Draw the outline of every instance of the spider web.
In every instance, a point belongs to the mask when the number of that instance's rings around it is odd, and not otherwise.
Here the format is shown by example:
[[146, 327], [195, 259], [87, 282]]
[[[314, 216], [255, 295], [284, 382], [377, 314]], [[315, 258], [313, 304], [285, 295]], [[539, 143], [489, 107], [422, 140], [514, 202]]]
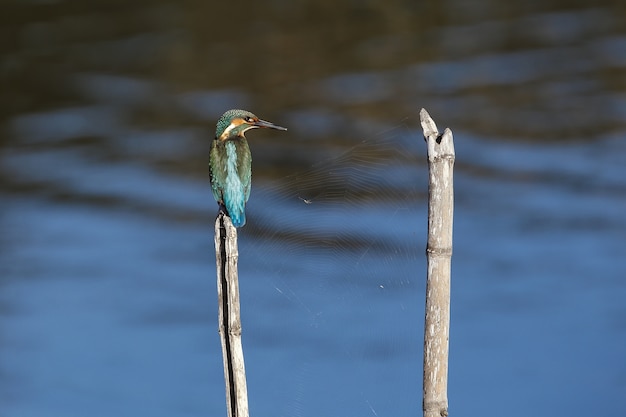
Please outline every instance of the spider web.
[[[409, 120], [399, 125], [339, 150], [335, 156], [313, 164], [307, 169], [277, 180], [255, 182], [249, 206], [250, 222], [240, 235], [240, 269], [244, 328], [252, 350], [263, 357], [248, 360], [249, 390], [265, 397], [256, 404], [251, 395], [251, 408], [285, 416], [331, 415], [349, 410], [354, 415], [402, 415], [420, 405], [421, 345], [423, 313], [423, 259], [426, 220], [426, 167], [419, 146], [423, 144], [421, 133], [409, 127]], [[246, 324], [246, 314], [254, 314], [253, 323]], [[281, 404], [278, 408], [262, 410], [268, 404]], [[270, 390], [266, 383], [268, 375], [274, 381]]]

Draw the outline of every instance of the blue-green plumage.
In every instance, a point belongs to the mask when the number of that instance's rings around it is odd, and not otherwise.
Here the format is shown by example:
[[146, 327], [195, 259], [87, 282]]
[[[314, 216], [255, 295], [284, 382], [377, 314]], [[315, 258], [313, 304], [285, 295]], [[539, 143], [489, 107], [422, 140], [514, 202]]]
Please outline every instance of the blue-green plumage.
[[221, 209], [226, 211], [235, 227], [241, 227], [246, 223], [245, 206], [250, 195], [251, 179], [251, 153], [246, 139], [244, 135], [247, 130], [255, 128], [269, 128], [281, 130], [287, 129], [262, 120], [253, 114], [244, 110], [229, 110], [223, 114], [217, 122], [215, 138], [211, 144], [210, 157], [210, 179], [213, 194]]

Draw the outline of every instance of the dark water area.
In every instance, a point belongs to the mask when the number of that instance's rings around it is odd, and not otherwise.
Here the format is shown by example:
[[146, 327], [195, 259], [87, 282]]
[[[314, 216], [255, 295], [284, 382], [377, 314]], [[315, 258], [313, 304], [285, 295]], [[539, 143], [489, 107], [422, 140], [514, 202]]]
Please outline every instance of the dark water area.
[[421, 416], [422, 343], [424, 310], [427, 166], [418, 113], [424, 106], [441, 128], [451, 127], [456, 142], [455, 209], [449, 390], [450, 415], [565, 416], [626, 414], [626, 6], [620, 2], [526, 2], [518, 4], [485, 1], [432, 3], [390, 2], [145, 2], [12, 1], [3, 3], [0, 18], [0, 416], [222, 416], [226, 413], [221, 351], [218, 337], [213, 224], [217, 210], [208, 182], [208, 152], [218, 116], [228, 108], [245, 108], [290, 130], [286, 132], [256, 131], [247, 134], [253, 154], [253, 188], [247, 211], [248, 223], [239, 233], [243, 336], [251, 414], [282, 416]]

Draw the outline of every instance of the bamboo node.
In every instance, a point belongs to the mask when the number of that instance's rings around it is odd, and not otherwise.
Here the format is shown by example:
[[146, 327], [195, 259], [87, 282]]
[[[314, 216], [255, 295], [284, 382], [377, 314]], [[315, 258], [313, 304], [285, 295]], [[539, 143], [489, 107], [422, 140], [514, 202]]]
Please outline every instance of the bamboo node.
[[438, 155], [435, 155], [432, 159], [433, 162], [442, 161], [449, 161], [454, 162], [455, 160], [455, 155], [453, 154], [442, 154]]
[[440, 256], [452, 256], [452, 247], [427, 247], [426, 249], [426, 253], [427, 255]]
[[423, 410], [425, 415], [429, 413], [435, 412], [442, 417], [448, 417], [448, 409], [445, 401], [431, 401], [433, 402], [424, 403]]

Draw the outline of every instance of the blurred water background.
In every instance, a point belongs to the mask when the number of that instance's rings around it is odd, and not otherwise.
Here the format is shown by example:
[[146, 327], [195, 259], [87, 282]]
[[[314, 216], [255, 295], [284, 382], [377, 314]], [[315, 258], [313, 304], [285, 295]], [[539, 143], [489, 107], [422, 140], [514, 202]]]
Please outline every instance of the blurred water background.
[[248, 207], [248, 223], [239, 233], [244, 348], [252, 416], [421, 416], [421, 373], [425, 261], [427, 168], [418, 112], [424, 106], [440, 127], [453, 128], [457, 154], [449, 397], [451, 416], [543, 416], [626, 415], [626, 5], [622, 2], [532, 1], [513, 3], [482, 0], [445, 2], [288, 0], [263, 2], [11, 0], [2, 3], [0, 19], [0, 417], [116, 416], [225, 416], [225, 398], [217, 319], [213, 223], [217, 209], [208, 185], [208, 150], [218, 116], [228, 108], [244, 108], [287, 128], [289, 132], [255, 131], [248, 135], [253, 154], [253, 191]]

